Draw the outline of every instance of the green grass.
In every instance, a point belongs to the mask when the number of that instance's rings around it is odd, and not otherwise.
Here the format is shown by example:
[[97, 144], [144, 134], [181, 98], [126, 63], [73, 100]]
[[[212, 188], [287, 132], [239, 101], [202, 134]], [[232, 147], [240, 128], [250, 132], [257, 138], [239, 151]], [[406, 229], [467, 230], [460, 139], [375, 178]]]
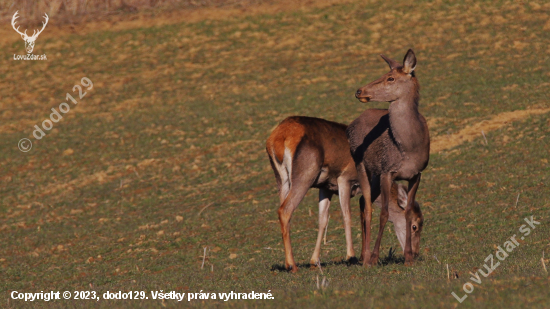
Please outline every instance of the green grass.
[[[151, 291], [206, 292], [272, 292], [276, 300], [236, 301], [183, 301], [190, 306], [269, 307], [333, 307], [482, 308], [548, 308], [548, 277], [541, 265], [542, 252], [550, 256], [548, 156], [550, 114], [539, 114], [507, 124], [499, 129], [485, 132], [488, 144], [482, 138], [431, 155], [418, 195], [425, 217], [421, 256], [414, 267], [404, 267], [402, 254], [387, 260], [388, 249], [400, 247], [390, 226], [381, 246], [383, 265], [369, 269], [344, 264], [345, 242], [337, 198], [333, 199], [326, 246], [322, 249], [323, 272], [307, 267], [317, 233], [317, 190], [311, 190], [294, 214], [292, 224], [293, 250], [301, 267], [297, 275], [281, 271], [284, 256], [276, 210], [278, 201], [274, 178], [265, 153], [265, 140], [274, 126], [288, 115], [309, 115], [349, 123], [367, 107], [387, 108], [387, 103], [362, 104], [353, 97], [356, 89], [388, 71], [379, 53], [401, 60], [408, 48], [413, 48], [418, 58], [417, 73], [421, 86], [421, 111], [427, 119], [438, 119], [430, 128], [432, 139], [460, 132], [461, 128], [493, 117], [502, 112], [548, 107], [549, 32], [544, 29], [550, 7], [510, 2], [419, 2], [412, 6], [402, 1], [340, 4], [328, 7], [120, 31], [100, 31], [81, 36], [70, 34], [38, 41], [34, 53], [47, 53], [48, 62], [6, 61], [0, 67], [1, 122], [0, 163], [0, 307], [93, 307], [99, 303], [82, 300], [28, 303], [8, 299], [11, 291], [28, 292], [90, 290], [102, 294], [107, 291]], [[542, 223], [459, 305], [450, 292], [463, 295], [462, 286], [490, 253], [512, 236], [530, 215]], [[94, 87], [42, 140], [32, 138], [33, 125], [41, 123], [85, 75], [94, 82]], [[100, 307], [177, 306], [177, 301], [99, 301]], [[352, 199], [354, 247], [360, 252], [358, 199]], [[24, 52], [21, 40], [1, 47], [5, 57]], [[23, 154], [15, 147], [23, 136], [33, 140], [33, 150]], [[316, 276], [328, 278], [329, 288], [317, 290]], [[200, 269], [204, 246], [209, 248], [204, 269]], [[446, 263], [459, 278], [447, 279]]]

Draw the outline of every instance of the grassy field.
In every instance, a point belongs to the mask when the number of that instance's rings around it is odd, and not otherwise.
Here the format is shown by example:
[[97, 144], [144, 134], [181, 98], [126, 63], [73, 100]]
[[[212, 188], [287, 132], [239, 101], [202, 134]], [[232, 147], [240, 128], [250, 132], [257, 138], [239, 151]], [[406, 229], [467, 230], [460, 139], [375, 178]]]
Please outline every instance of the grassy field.
[[[299, 307], [328, 308], [349, 306], [372, 308], [550, 308], [549, 281], [541, 257], [550, 269], [550, 198], [549, 183], [550, 105], [548, 97], [550, 82], [550, 5], [515, 1], [418, 1], [413, 5], [401, 1], [344, 1], [327, 6], [305, 6], [212, 18], [209, 13], [188, 23], [183, 10], [180, 22], [155, 26], [150, 22], [113, 30], [106, 26], [79, 35], [69, 30], [39, 37], [34, 54], [47, 54], [48, 61], [14, 61], [12, 54], [24, 54], [24, 43], [16, 33], [0, 42], [0, 129], [2, 133], [0, 163], [0, 307], [174, 307], [182, 304], [174, 300], [153, 300], [150, 291], [202, 292], [271, 292], [275, 300], [183, 300], [187, 307]], [[353, 97], [356, 89], [388, 71], [379, 53], [401, 60], [408, 48], [414, 48], [418, 61], [416, 71], [421, 87], [421, 111], [429, 121], [433, 151], [417, 196], [425, 217], [420, 257], [414, 267], [404, 267], [402, 252], [388, 258], [389, 247], [400, 248], [390, 225], [381, 246], [381, 266], [367, 269], [343, 263], [346, 245], [337, 197], [333, 201], [327, 239], [322, 251], [323, 269], [310, 269], [308, 264], [317, 234], [317, 190], [311, 190], [294, 214], [292, 224], [293, 250], [301, 267], [296, 275], [281, 271], [284, 255], [277, 215], [278, 199], [274, 179], [265, 150], [265, 140], [276, 124], [289, 115], [307, 115], [348, 123], [369, 107], [387, 108], [387, 103], [362, 104]], [[32, 303], [10, 299], [11, 292], [72, 291], [118, 292], [145, 291], [149, 300], [63, 300]], [[540, 223], [489, 276], [474, 284], [469, 273], [483, 268], [485, 258], [514, 235], [531, 215]], [[69, 102], [71, 109], [40, 141], [31, 135], [61, 102]], [[354, 247], [360, 252], [358, 198], [352, 200]], [[94, 85], [81, 100], [72, 88], [87, 76]], [[470, 282], [475, 289], [461, 304], [450, 293], [464, 296], [463, 285]], [[34, 147], [25, 154], [16, 147], [21, 138], [30, 138]], [[316, 278], [329, 280], [326, 289], [317, 289]], [[67, 92], [78, 100], [77, 106], [66, 99]], [[208, 252], [202, 268], [204, 247]]]
[[[0, 20], [11, 20], [13, 13], [17, 10], [23, 18], [18, 20], [19, 23], [23, 22], [33, 25], [40, 25], [45, 13], [55, 20], [57, 24], [63, 24], [67, 23], [72, 24], [105, 19], [111, 16], [122, 15], [129, 13], [133, 15], [130, 19], [135, 17], [137, 11], [139, 15], [157, 14], [163, 12], [174, 10], [201, 8], [223, 7], [224, 10], [238, 8], [244, 9], [253, 7], [269, 1], [270, 0], [84, 0], [0, 0]], [[304, 0], [296, 0], [299, 2]]]

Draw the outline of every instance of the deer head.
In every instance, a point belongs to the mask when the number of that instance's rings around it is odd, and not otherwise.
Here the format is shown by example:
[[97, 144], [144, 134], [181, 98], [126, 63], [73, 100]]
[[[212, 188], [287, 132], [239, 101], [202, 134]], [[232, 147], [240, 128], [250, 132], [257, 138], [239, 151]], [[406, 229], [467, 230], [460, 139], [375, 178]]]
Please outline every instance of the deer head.
[[[395, 227], [395, 231], [397, 235], [399, 241], [404, 251], [406, 240], [406, 215], [405, 210], [407, 203], [408, 199], [408, 195], [406, 187], [402, 184], [398, 184], [398, 196], [397, 201], [399, 206], [402, 210], [404, 215], [398, 216], [394, 216], [398, 219], [394, 222]], [[411, 244], [412, 248], [413, 256], [418, 256], [420, 252], [420, 244], [421, 234], [423, 227], [423, 223], [424, 219], [419, 204], [415, 200], [411, 213]]]
[[414, 53], [410, 48], [404, 58], [402, 65], [396, 61], [383, 55], [380, 56], [386, 61], [390, 68], [390, 71], [378, 79], [357, 90], [355, 97], [365, 104], [370, 101], [385, 102], [393, 102], [407, 95], [418, 95], [418, 83], [413, 72], [416, 66], [416, 58]]
[[28, 54], [32, 53], [35, 43], [35, 41], [40, 33], [43, 31], [48, 22], [49, 18], [47, 14], [45, 14], [44, 19], [45, 17], [45, 22], [41, 22], [44, 24], [43, 25], [42, 29], [37, 32], [37, 30], [34, 30], [32, 36], [28, 36], [26, 33], [27, 29], [23, 33], [19, 31], [19, 26], [16, 28], [15, 26], [17, 17], [18, 18], [19, 18], [18, 13], [18, 11], [16, 11], [12, 18], [12, 19], [11, 23], [14, 30], [21, 35], [21, 36], [25, 42], [25, 47]]

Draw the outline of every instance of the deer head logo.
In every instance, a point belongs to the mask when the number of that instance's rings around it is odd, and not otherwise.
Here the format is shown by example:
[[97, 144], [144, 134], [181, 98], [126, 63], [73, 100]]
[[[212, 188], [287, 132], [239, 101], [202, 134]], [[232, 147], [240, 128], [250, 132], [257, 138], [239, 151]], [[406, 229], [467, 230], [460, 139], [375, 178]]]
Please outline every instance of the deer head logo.
[[18, 11], [16, 11], [12, 18], [12, 19], [11, 23], [14, 30], [21, 35], [21, 36], [25, 42], [25, 47], [28, 54], [32, 53], [35, 43], [35, 41], [40, 33], [43, 31], [48, 22], [49, 18], [47, 14], [46, 13], [44, 17], [46, 22], [41, 22], [44, 24], [43, 25], [42, 29], [37, 32], [35, 29], [32, 36], [28, 36], [26, 33], [27, 30], [23, 33], [19, 31], [19, 26], [16, 28], [15, 26], [17, 17], [18, 18], [19, 18], [18, 13]]

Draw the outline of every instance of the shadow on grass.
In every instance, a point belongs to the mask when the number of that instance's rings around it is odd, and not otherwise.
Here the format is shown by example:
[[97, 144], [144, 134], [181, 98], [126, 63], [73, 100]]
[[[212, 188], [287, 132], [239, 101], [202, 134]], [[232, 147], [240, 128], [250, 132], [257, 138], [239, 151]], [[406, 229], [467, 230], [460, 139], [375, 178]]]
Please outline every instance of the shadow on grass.
[[[404, 255], [395, 256], [396, 251], [391, 249], [393, 249], [394, 248], [390, 248], [390, 249], [387, 256], [383, 258], [380, 258], [377, 265], [384, 266], [395, 264], [405, 264], [405, 259]], [[415, 262], [422, 261], [424, 260], [422, 255], [421, 257], [421, 255], [414, 259]]]
[[[321, 267], [323, 268], [329, 266], [339, 266], [343, 265], [347, 266], [356, 265], [360, 265], [359, 260], [355, 257], [348, 260], [341, 259], [343, 260], [337, 261], [325, 262], [321, 262]], [[275, 264], [271, 266], [271, 271], [275, 271], [288, 272], [290, 271], [285, 268], [284, 264]], [[298, 269], [317, 269], [318, 267], [309, 263], [300, 263], [302, 264], [297, 264]]]
[[[394, 251], [391, 247], [387, 256], [383, 258], [379, 258], [378, 266], [385, 266], [395, 264], [405, 265], [405, 257], [402, 255], [396, 256]], [[339, 261], [324, 262], [320, 263], [322, 268], [329, 266], [339, 266], [343, 265], [347, 266], [358, 265], [362, 265], [362, 261], [354, 257], [348, 260], [343, 259]], [[270, 271], [291, 272], [285, 268], [284, 264], [273, 264]], [[302, 263], [297, 265], [298, 269], [317, 269], [318, 267], [309, 263]], [[423, 261], [423, 256], [419, 256], [413, 260], [416, 262]]]

